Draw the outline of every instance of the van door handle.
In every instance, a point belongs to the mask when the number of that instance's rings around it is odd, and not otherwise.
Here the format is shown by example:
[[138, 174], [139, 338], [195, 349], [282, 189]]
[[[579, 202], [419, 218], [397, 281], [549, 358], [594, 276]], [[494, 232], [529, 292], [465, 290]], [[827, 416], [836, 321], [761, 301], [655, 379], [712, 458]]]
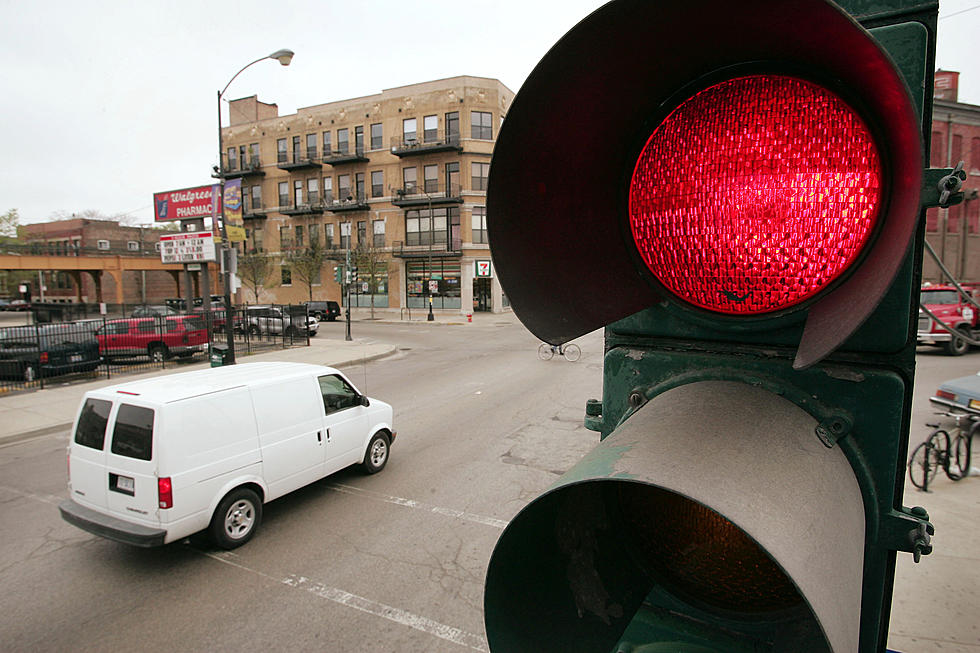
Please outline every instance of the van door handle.
[[318, 442], [322, 443], [322, 432], [318, 430], [317, 435]]
[[326, 437], [328, 443], [330, 440], [330, 430], [328, 429], [326, 429]]

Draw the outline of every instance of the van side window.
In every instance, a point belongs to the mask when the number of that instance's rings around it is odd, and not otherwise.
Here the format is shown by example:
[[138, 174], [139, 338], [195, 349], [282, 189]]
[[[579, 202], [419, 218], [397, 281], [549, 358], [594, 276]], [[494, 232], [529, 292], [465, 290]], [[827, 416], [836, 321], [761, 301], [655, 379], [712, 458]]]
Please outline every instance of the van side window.
[[324, 411], [326, 415], [358, 405], [359, 394], [348, 384], [343, 379], [336, 375], [326, 375], [318, 377], [318, 379], [323, 400]]
[[154, 415], [154, 410], [126, 404], [122, 404], [118, 411], [113, 432], [111, 449], [112, 453], [142, 460], [150, 460], [152, 456], [152, 438]]
[[74, 439], [75, 443], [101, 451], [104, 445], [104, 440], [108, 419], [112, 404], [109, 400], [87, 399], [82, 409]]

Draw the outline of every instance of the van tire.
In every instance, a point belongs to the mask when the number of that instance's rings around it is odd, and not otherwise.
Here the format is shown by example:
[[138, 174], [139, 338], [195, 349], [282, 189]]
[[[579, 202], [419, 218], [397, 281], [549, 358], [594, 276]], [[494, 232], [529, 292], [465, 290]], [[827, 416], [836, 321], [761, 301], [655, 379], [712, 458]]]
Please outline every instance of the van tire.
[[388, 434], [384, 431], [380, 431], [373, 436], [368, 445], [361, 467], [368, 474], [374, 474], [381, 471], [386, 465], [388, 461], [390, 453], [390, 440]]
[[248, 542], [253, 536], [260, 526], [262, 517], [262, 503], [257, 494], [252, 490], [241, 486], [230, 492], [220, 502], [213, 516], [208, 530], [210, 538], [216, 546], [228, 550], [236, 548]]
[[154, 343], [148, 346], [148, 354], [151, 360], [155, 362], [163, 362], [169, 358], [169, 351], [165, 344], [159, 343]]

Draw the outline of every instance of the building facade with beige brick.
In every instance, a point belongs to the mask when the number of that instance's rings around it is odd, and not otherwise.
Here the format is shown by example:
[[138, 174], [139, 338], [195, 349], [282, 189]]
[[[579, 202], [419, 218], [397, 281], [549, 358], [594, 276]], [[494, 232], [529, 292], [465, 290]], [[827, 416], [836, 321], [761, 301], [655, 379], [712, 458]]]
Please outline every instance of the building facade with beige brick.
[[[349, 305], [401, 309], [434, 310], [466, 314], [475, 310], [502, 311], [507, 305], [493, 267], [487, 236], [486, 188], [494, 142], [514, 94], [496, 79], [462, 76], [387, 89], [375, 95], [332, 102], [299, 109], [295, 114], [280, 116], [276, 105], [260, 102], [255, 96], [230, 101], [230, 125], [224, 128], [220, 176], [242, 179], [247, 251], [266, 254], [274, 269], [260, 301], [295, 303], [310, 299], [346, 302], [333, 270], [350, 256], [361, 263]], [[294, 255], [308, 251], [313, 243], [327, 255], [311, 285], [298, 278]], [[373, 275], [363, 262], [376, 261]]]

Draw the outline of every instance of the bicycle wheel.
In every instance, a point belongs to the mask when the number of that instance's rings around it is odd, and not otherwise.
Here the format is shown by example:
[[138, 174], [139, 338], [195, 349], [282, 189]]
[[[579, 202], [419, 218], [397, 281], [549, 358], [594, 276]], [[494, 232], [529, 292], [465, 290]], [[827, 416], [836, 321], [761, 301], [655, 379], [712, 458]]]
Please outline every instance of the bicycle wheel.
[[930, 436], [928, 441], [934, 449], [934, 453], [936, 462], [951, 480], [959, 480], [959, 476], [955, 468], [951, 469], [951, 439], [947, 431], [940, 429], [933, 432]]
[[538, 357], [542, 360], [550, 360], [554, 355], [554, 350], [550, 344], [546, 343], [542, 343], [538, 348]]
[[951, 468], [954, 464], [957, 470], [957, 476], [954, 480], [960, 480], [969, 474], [971, 463], [972, 435], [972, 431], [967, 434], [961, 431], [955, 438], [952, 445], [951, 459], [950, 464]]
[[581, 354], [581, 350], [579, 346], [575, 344], [569, 344], [564, 346], [563, 350], [563, 354], [567, 360], [572, 362], [576, 361], [580, 358]]
[[929, 482], [935, 475], [938, 464], [938, 460], [935, 455], [935, 450], [930, 442], [926, 441], [918, 445], [914, 450], [909, 460], [908, 467], [909, 476], [913, 485], [920, 490], [927, 491]]

